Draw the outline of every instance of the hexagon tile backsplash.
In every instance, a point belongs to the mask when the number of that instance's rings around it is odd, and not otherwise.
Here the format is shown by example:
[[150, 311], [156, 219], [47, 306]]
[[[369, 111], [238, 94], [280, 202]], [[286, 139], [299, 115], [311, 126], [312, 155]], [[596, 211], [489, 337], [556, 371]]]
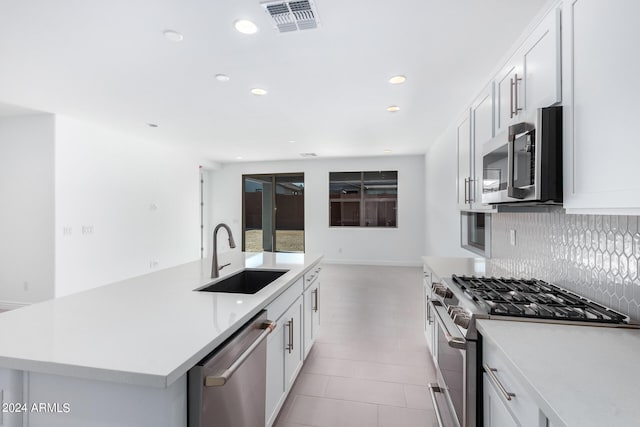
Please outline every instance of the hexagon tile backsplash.
[[[640, 216], [568, 215], [561, 211], [547, 213], [501, 213], [492, 215], [492, 266], [503, 275], [517, 277], [533, 277], [555, 283], [588, 298], [628, 315], [633, 319], [640, 320]], [[516, 246], [510, 245], [510, 230], [516, 230]]]

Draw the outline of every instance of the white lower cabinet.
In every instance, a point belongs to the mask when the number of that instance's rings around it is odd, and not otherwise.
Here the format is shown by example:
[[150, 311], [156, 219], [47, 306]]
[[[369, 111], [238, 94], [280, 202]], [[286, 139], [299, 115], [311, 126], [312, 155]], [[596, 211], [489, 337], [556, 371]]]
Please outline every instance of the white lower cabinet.
[[489, 427], [519, 427], [520, 424], [514, 417], [507, 407], [507, 402], [499, 394], [499, 393], [489, 379], [487, 374], [483, 373], [483, 400], [484, 426]]
[[284, 325], [285, 329], [284, 344], [284, 367], [285, 389], [288, 390], [293, 384], [302, 366], [303, 359], [302, 336], [303, 329], [302, 316], [302, 297], [299, 297], [293, 305], [283, 317], [285, 321]]
[[304, 358], [310, 350], [319, 327], [319, 297], [320, 281], [319, 277], [320, 267], [316, 267], [311, 271], [307, 273], [268, 306], [267, 311], [270, 319], [276, 319], [276, 328], [269, 336], [267, 340], [266, 391], [265, 409], [266, 413], [266, 427], [272, 426], [294, 382], [302, 367]]
[[269, 336], [267, 342], [266, 389], [265, 407], [266, 415], [266, 425], [271, 426], [275, 420], [297, 375], [302, 367], [303, 356], [302, 341], [302, 297], [299, 293], [298, 296], [287, 310], [276, 320], [276, 328]]
[[320, 294], [320, 281], [317, 277], [305, 291], [303, 296], [304, 328], [304, 358], [306, 358], [313, 345], [320, 326]]
[[267, 358], [266, 381], [266, 391], [265, 404], [266, 416], [265, 418], [267, 426], [271, 426], [275, 420], [279, 409], [284, 401], [285, 395], [284, 357], [285, 328], [286, 321], [283, 316], [277, 323], [276, 328], [269, 336], [267, 340]]
[[523, 383], [519, 381], [509, 361], [497, 348], [494, 343], [487, 339], [483, 339], [483, 397], [484, 427], [508, 427], [512, 426], [525, 427], [539, 427], [548, 425], [547, 418], [527, 391]]
[[430, 307], [430, 301], [432, 293], [432, 289], [431, 289], [433, 277], [433, 273], [424, 264], [423, 269], [423, 316], [423, 323], [425, 336], [428, 348], [432, 358], [433, 358], [434, 349], [434, 345], [433, 341], [434, 337], [434, 321], [433, 314]]

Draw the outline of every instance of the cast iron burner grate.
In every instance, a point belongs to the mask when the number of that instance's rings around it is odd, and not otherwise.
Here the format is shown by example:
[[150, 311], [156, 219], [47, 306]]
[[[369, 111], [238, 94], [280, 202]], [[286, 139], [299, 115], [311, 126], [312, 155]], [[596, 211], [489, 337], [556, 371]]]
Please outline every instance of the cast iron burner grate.
[[485, 306], [491, 315], [571, 321], [602, 323], [613, 323], [617, 324], [626, 323], [627, 317], [599, 304], [565, 290], [555, 285], [536, 279], [524, 279], [465, 276], [452, 275], [452, 279], [460, 286], [463, 291], [475, 301]]

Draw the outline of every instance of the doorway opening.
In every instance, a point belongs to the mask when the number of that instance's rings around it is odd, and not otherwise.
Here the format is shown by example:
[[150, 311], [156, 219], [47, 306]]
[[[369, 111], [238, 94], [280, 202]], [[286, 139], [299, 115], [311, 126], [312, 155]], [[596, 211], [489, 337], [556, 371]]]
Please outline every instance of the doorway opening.
[[259, 252], [263, 251], [278, 252], [304, 252], [304, 173], [289, 173], [287, 174], [265, 174], [243, 175], [243, 229], [242, 250], [248, 252]]

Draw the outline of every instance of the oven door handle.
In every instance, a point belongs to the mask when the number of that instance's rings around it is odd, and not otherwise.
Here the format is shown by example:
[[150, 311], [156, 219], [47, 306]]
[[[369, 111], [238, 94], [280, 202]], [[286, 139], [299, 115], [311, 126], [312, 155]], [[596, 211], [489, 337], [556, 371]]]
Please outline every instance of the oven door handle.
[[[435, 314], [436, 319], [438, 323], [443, 330], [446, 339], [449, 346], [453, 348], [462, 349], [466, 349], [467, 345], [467, 340], [463, 336], [459, 334], [455, 335], [451, 333], [451, 330], [457, 328], [453, 322], [449, 317], [444, 307], [438, 302], [438, 306], [432, 299], [430, 303]], [[447, 320], [452, 324], [452, 329], [448, 328]], [[444, 318], [441, 312], [442, 310], [444, 313]]]
[[[439, 405], [436, 397], [436, 393], [441, 393], [446, 394], [446, 390], [444, 388], [440, 387], [438, 383], [429, 383], [428, 386], [438, 425], [438, 427], [445, 427]], [[459, 423], [457, 418], [452, 410], [451, 414], [453, 415], [451, 418], [455, 424], [456, 427], [460, 427], [460, 423]]]
[[444, 425], [442, 417], [436, 397], [435, 393], [442, 391], [437, 383], [430, 383], [428, 386], [431, 397], [432, 403], [435, 411], [437, 422], [439, 427], [444, 427]]

